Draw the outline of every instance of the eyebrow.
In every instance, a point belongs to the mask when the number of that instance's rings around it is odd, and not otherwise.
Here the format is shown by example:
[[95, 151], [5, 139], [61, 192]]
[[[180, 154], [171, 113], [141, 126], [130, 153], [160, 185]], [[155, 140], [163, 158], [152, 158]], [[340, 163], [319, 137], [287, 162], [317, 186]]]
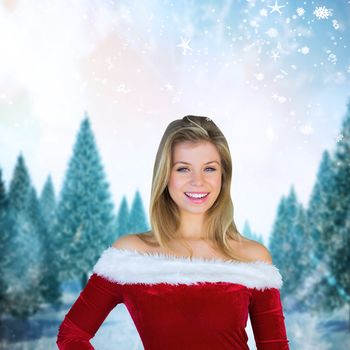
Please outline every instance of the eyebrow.
[[[187, 162], [181, 161], [177, 161], [179, 162], [175, 162], [174, 165], [178, 164], [179, 163], [190, 165], [192, 164]], [[208, 164], [216, 162], [216, 163], [220, 165], [221, 164], [217, 161], [210, 161], [203, 164]]]

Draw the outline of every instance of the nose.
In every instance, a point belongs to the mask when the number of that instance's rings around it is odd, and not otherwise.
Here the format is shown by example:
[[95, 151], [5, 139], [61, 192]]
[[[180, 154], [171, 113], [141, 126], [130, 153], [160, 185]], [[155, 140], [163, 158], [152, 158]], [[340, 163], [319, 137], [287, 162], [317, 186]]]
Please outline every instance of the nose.
[[203, 182], [203, 174], [199, 171], [200, 172], [193, 171], [191, 179], [191, 184], [194, 185], [198, 185], [200, 186]]

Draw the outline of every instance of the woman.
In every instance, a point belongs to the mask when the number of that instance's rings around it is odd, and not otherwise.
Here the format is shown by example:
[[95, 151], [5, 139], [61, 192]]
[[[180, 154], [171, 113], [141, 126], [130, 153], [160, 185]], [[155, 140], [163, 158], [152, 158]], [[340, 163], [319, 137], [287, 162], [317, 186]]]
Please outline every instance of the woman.
[[137, 328], [145, 350], [207, 350], [246, 350], [248, 338], [245, 329], [249, 314], [258, 350], [289, 349], [279, 289], [282, 285], [282, 278], [277, 268], [273, 265], [270, 253], [262, 244], [245, 238], [238, 232], [233, 219], [233, 204], [230, 196], [232, 165], [228, 144], [223, 134], [211, 119], [198, 116], [187, 116], [169, 124], [161, 140], [154, 165], [150, 205], [150, 218], [152, 230], [146, 233], [125, 235], [104, 251], [94, 267], [93, 272], [86, 286], [60, 325], [57, 341], [58, 349], [93, 349], [90, 340], [113, 308], [120, 303], [125, 304]]

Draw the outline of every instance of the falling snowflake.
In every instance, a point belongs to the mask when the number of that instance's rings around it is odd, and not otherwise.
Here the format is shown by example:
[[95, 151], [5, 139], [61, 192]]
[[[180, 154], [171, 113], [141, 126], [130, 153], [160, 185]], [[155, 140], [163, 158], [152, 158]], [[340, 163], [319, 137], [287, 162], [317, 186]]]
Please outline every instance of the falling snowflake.
[[259, 73], [255, 75], [256, 79], [260, 81], [263, 80], [264, 80], [264, 74], [263, 73]]
[[255, 28], [255, 27], [259, 27], [259, 23], [257, 21], [253, 20], [251, 20], [250, 23], [251, 26]]
[[284, 96], [279, 95], [276, 93], [275, 92], [272, 96], [273, 99], [278, 101], [280, 103], [285, 103], [287, 100], [288, 99]]
[[166, 90], [168, 91], [173, 90], [173, 86], [169, 83], [168, 82], [165, 86], [165, 90]]
[[259, 14], [264, 17], [266, 17], [268, 14], [267, 9], [263, 8], [259, 11]]
[[130, 89], [126, 86], [127, 85], [123, 83], [118, 85], [117, 84], [116, 91], [119, 92], [124, 93], [128, 93], [132, 90]]
[[278, 32], [276, 28], [270, 28], [265, 32], [269, 37], [273, 38], [278, 36]]
[[305, 55], [309, 53], [310, 51], [309, 47], [305, 46], [300, 49], [298, 51]]
[[332, 20], [332, 24], [334, 29], [338, 30], [340, 26], [337, 20]]
[[186, 55], [187, 51], [187, 50], [192, 51], [192, 49], [189, 45], [190, 39], [186, 40], [181, 37], [181, 43], [176, 46], [179, 47], [183, 49], [183, 55]]
[[329, 50], [327, 50], [326, 52], [328, 55], [328, 59], [327, 57], [328, 61], [329, 61], [334, 64], [336, 64], [337, 60], [337, 56]]
[[270, 6], [268, 4], [269, 9], [270, 7], [271, 9], [270, 13], [277, 12], [281, 15], [282, 13], [280, 9], [286, 6], [284, 5], [278, 5], [278, 3], [279, 2], [275, 1], [274, 5]]
[[279, 54], [279, 52], [273, 51], [272, 50], [271, 57], [272, 58], [273, 58], [275, 62], [276, 60], [276, 59], [280, 57]]
[[303, 16], [305, 13], [305, 12], [304, 8], [297, 8], [297, 10], [296, 11], [299, 16]]
[[332, 13], [333, 9], [329, 9], [324, 6], [320, 6], [322, 7], [316, 7], [313, 13], [318, 19], [328, 19], [328, 17], [332, 16]]
[[313, 127], [309, 124], [304, 124], [299, 127], [300, 132], [305, 135], [311, 135], [313, 132]]

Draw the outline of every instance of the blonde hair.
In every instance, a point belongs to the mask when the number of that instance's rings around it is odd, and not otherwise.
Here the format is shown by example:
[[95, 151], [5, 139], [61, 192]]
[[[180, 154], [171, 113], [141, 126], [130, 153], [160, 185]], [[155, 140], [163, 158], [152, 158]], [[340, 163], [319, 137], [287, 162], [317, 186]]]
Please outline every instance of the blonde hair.
[[[207, 141], [212, 143], [217, 149], [221, 159], [222, 177], [222, 185], [220, 193], [218, 197], [210, 209], [206, 211], [203, 236], [212, 242], [223, 255], [235, 260], [240, 260], [234, 252], [227, 239], [231, 239], [241, 243], [242, 237], [238, 231], [234, 222], [233, 215], [234, 210], [230, 192], [232, 176], [232, 162], [229, 147], [225, 136], [211, 119], [201, 116], [188, 115], [180, 119], [171, 122], [166, 129], [159, 145], [153, 170], [151, 194], [149, 211], [152, 230], [147, 233], [139, 234], [138, 237], [143, 241], [153, 246], [159, 246], [166, 250], [173, 251], [169, 245], [170, 241], [177, 240], [176, 233], [180, 225], [180, 214], [176, 203], [172, 200], [167, 187], [171, 172], [173, 150], [176, 145], [183, 142], [201, 143]], [[190, 251], [192, 257], [192, 250], [189, 246]]]

